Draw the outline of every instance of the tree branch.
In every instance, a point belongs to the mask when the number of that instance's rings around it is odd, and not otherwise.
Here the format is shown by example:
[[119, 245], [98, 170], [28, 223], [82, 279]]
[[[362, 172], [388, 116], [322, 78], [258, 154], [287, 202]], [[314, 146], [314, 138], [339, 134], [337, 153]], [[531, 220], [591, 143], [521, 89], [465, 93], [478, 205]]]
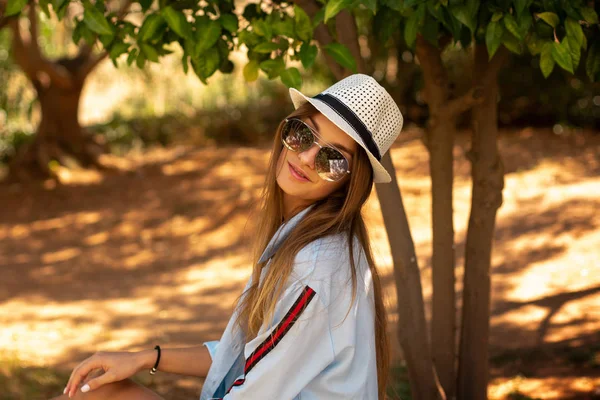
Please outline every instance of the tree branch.
[[29, 5], [27, 14], [29, 21], [30, 47], [30, 48], [39, 59], [46, 61], [41, 52], [39, 47], [38, 38], [39, 33], [37, 17], [37, 11], [34, 2], [30, 2]]
[[366, 73], [366, 66], [364, 61], [360, 52], [360, 46], [358, 40], [358, 35], [356, 21], [353, 15], [347, 10], [342, 10], [336, 17], [336, 29], [338, 41], [346, 46], [350, 51], [354, 57], [357, 63], [357, 72], [362, 73]]
[[437, 113], [441, 108], [445, 108], [447, 99], [449, 98], [449, 85], [447, 72], [443, 64], [441, 57], [441, 50], [435, 47], [426, 40], [423, 36], [419, 34], [416, 41], [416, 54], [420, 61], [420, 65], [423, 72], [424, 82], [425, 99], [432, 113]]
[[108, 56], [108, 52], [106, 50], [102, 50], [100, 53], [93, 55], [89, 55], [86, 61], [83, 65], [78, 71], [78, 75], [81, 80], [91, 73], [95, 68], [101, 62]]
[[[488, 65], [484, 73], [480, 78], [478, 82], [479, 85], [484, 86], [490, 83], [490, 80], [496, 80], [499, 71], [510, 57], [510, 53], [508, 49], [504, 46], [500, 46], [492, 58], [488, 63]], [[487, 47], [485, 51], [487, 55]]]
[[[42, 54], [38, 45], [37, 37], [38, 33], [37, 18], [35, 4], [30, 2], [28, 13], [29, 23], [29, 38], [23, 37], [18, 18], [13, 19], [9, 22], [13, 32], [13, 52], [15, 60], [23, 70], [31, 81], [39, 88], [39, 84], [43, 85], [51, 83], [66, 89], [71, 88], [73, 83], [70, 73], [63, 67], [46, 59]], [[45, 74], [46, 80], [40, 75]]]
[[[321, 22], [314, 30], [314, 36], [321, 47], [333, 42], [333, 38], [329, 32], [327, 26]], [[320, 10], [321, 6], [314, 0], [295, 0], [294, 2], [304, 10], [310, 17], [312, 19], [316, 13]], [[340, 65], [324, 51], [323, 53], [326, 62], [334, 76], [339, 80], [346, 76], [344, 68]]]
[[5, 8], [6, 10], [6, 1], [0, 1], [0, 14], [3, 15], [1, 18], [0, 16], [0, 30], [9, 23], [12, 17], [8, 17], [4, 16]]
[[478, 86], [472, 88], [465, 94], [457, 98], [450, 100], [447, 106], [447, 111], [452, 115], [457, 116], [467, 111], [476, 105], [481, 103], [483, 100], [483, 92], [482, 87]]

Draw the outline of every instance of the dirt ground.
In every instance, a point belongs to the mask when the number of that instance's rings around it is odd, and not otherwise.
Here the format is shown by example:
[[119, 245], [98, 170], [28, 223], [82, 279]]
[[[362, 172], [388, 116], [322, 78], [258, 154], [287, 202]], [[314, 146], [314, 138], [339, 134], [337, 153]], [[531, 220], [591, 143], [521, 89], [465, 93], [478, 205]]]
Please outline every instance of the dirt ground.
[[[250, 272], [248, 239], [251, 234], [254, 207], [260, 191], [268, 157], [267, 148], [229, 148], [193, 149], [182, 146], [168, 149], [156, 149], [119, 159], [108, 156], [105, 161], [119, 167], [122, 171], [102, 174], [94, 171], [62, 170], [63, 186], [51, 184], [0, 186], [0, 359], [29, 369], [48, 368], [65, 373], [88, 355], [98, 350], [133, 350], [153, 347], [156, 342], [164, 346], [187, 346], [218, 338], [226, 324], [233, 304]], [[499, 143], [506, 170], [504, 202], [498, 214], [492, 270], [491, 367], [490, 399], [518, 398], [518, 394], [543, 399], [600, 399], [600, 134], [569, 129], [557, 136], [550, 130], [521, 129], [504, 132]], [[408, 128], [393, 148], [392, 154], [415, 242], [429, 314], [431, 268], [430, 189], [427, 153], [420, 140], [421, 130]], [[469, 143], [466, 136], [457, 138], [454, 193], [457, 260], [457, 301], [460, 306], [463, 255], [470, 202], [470, 167], [465, 155]], [[391, 258], [375, 192], [365, 208], [376, 259], [383, 275], [391, 322], [397, 319], [397, 302], [391, 271]], [[202, 382], [163, 375], [149, 383], [168, 398], [197, 398]]]

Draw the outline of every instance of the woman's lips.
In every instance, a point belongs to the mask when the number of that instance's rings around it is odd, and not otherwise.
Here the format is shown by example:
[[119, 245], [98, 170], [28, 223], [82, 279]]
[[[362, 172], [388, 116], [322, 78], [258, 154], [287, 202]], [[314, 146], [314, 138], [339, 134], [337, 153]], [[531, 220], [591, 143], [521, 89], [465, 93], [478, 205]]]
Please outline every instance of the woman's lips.
[[298, 171], [288, 160], [288, 165], [290, 172], [294, 178], [295, 178], [301, 181], [306, 182], [310, 181], [308, 178], [303, 175], [302, 176], [300, 171]]

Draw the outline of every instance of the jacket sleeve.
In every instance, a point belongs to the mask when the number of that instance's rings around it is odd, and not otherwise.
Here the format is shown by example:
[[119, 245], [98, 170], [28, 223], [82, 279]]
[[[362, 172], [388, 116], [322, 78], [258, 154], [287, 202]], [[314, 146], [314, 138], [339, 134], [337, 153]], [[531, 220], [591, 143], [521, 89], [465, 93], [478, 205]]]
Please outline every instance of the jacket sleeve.
[[306, 385], [332, 362], [334, 358], [327, 310], [312, 287], [300, 281], [296, 281], [284, 291], [276, 306], [272, 324], [264, 324], [256, 338], [247, 343], [244, 350], [245, 360], [244, 374], [237, 378], [222, 400], [248, 399], [291, 399], [297, 396]]
[[220, 341], [217, 340], [213, 341], [203, 342], [203, 345], [207, 348], [212, 361], [213, 359], [214, 361], [214, 356], [219, 342]]

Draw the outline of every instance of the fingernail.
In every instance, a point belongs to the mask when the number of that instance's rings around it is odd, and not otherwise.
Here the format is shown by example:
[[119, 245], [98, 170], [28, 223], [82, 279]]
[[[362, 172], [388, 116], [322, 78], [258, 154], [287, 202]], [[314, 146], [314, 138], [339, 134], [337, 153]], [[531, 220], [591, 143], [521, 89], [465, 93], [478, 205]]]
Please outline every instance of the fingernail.
[[67, 390], [67, 387], [65, 387], [63, 391], [63, 394], [65, 394]]
[[84, 392], [84, 393], [89, 391], [90, 389], [89, 385], [87, 384], [85, 384], [85, 385], [81, 387], [81, 391]]

